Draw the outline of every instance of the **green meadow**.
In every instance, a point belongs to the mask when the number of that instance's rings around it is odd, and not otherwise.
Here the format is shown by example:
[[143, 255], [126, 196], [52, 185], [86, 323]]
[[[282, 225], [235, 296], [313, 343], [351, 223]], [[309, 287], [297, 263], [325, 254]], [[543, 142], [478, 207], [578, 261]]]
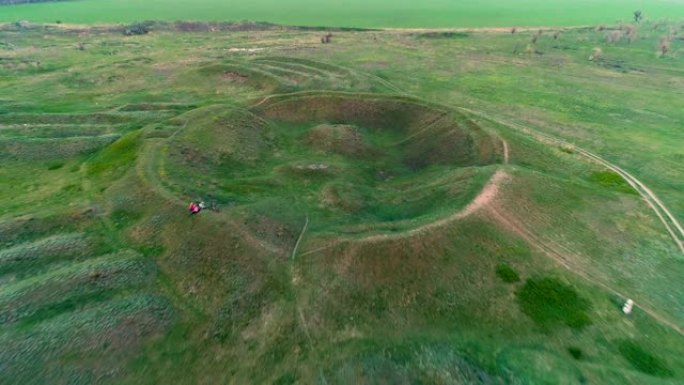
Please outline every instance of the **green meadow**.
[[[231, 19], [210, 6], [160, 7], [156, 1], [119, 9], [128, 2], [87, 1], [1, 7], [0, 69], [0, 384], [587, 384], [680, 384], [684, 379], [684, 233], [677, 227], [684, 219], [684, 98], [684, 21], [675, 17], [678, 2], [649, 2], [642, 23], [630, 22], [635, 3], [587, 2], [588, 14], [576, 7], [531, 20], [523, 8], [500, 8], [506, 22], [491, 17], [492, 1], [460, 8], [451, 21], [446, 1], [413, 13], [410, 2], [395, 4], [407, 17], [370, 2], [364, 17], [345, 19], [355, 7], [321, 9], [317, 2], [287, 15], [279, 3], [256, 3], [254, 10], [219, 3], [244, 18], [296, 24], [370, 27], [545, 25], [543, 29], [417, 30], [359, 30], [300, 28], [250, 23], [174, 22], [178, 19]], [[96, 23], [169, 19], [124, 27]], [[559, 3], [530, 1], [525, 6], [546, 11]], [[198, 215], [188, 213], [189, 202], [207, 203]], [[636, 302], [631, 315], [621, 312], [627, 298]]]
[[680, 0], [580, 0], [576, 1], [554, 0], [482, 0], [478, 1], [456, 0], [401, 0], [389, 1], [385, 0], [321, 2], [310, 0], [281, 1], [271, 0], [238, 1], [234, 0], [203, 0], [195, 1], [173, 0], [81, 0], [23, 5], [0, 8], [0, 21], [29, 20], [39, 22], [53, 22], [58, 20], [67, 23], [91, 24], [96, 23], [119, 23], [146, 20], [163, 20], [230, 21], [251, 20], [290, 25], [341, 27], [386, 28], [443, 28], [466, 27], [537, 26], [566, 26], [604, 24], [631, 20], [633, 11], [640, 10], [652, 20], [684, 18], [684, 3]]

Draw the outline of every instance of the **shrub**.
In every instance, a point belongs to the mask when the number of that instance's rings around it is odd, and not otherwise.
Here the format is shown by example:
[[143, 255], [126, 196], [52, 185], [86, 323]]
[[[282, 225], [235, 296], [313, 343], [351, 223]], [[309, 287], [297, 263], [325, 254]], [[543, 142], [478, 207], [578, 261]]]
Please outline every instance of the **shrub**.
[[637, 370], [650, 375], [661, 377], [671, 377], [673, 374], [672, 370], [659, 358], [648, 352], [635, 342], [628, 340], [624, 340], [619, 343], [618, 348], [621, 355]]
[[138, 23], [140, 24], [134, 24], [127, 27], [123, 29], [123, 34], [127, 36], [138, 35], [144, 35], [150, 32], [150, 27], [146, 24]]
[[53, 162], [55, 163], [50, 163], [47, 168], [48, 170], [53, 171], [51, 170], [56, 170], [61, 168], [65, 165], [64, 164], [63, 162]]
[[603, 52], [601, 48], [600, 47], [596, 47], [592, 49], [592, 53], [590, 57], [589, 58], [590, 61], [596, 60], [600, 60], [602, 58], [603, 54]]
[[614, 172], [609, 170], [604, 170], [606, 171], [595, 172], [591, 174], [590, 179], [593, 182], [597, 183], [602, 186], [608, 188], [621, 192], [638, 195], [638, 192], [633, 188], [618, 174]]
[[667, 36], [665, 36], [660, 39], [658, 46], [658, 54], [660, 57], [664, 57], [669, 52], [671, 43], [671, 37]]
[[606, 41], [609, 43], [619, 43], [622, 37], [622, 31], [618, 30], [614, 30], [612, 31], [606, 35]]
[[591, 324], [591, 320], [586, 312], [590, 309], [590, 303], [579, 295], [574, 289], [555, 278], [532, 278], [527, 280], [525, 284], [517, 294], [518, 300], [521, 310], [543, 329], [550, 329], [558, 326], [565, 325], [575, 329], [581, 329]]
[[504, 282], [509, 283], [519, 282], [520, 278], [517, 272], [512, 269], [509, 265], [505, 264], [499, 264], [496, 268], [496, 273]]
[[583, 351], [580, 349], [576, 347], [568, 347], [568, 352], [574, 359], [578, 360], [582, 359], [583, 355]]

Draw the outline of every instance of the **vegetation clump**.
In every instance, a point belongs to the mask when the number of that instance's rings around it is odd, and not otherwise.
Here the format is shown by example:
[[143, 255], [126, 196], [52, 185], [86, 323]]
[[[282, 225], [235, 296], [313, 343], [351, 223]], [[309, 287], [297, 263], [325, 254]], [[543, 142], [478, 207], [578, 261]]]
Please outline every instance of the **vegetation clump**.
[[640, 345], [633, 341], [629, 340], [624, 340], [619, 343], [618, 349], [621, 355], [637, 370], [647, 374], [659, 377], [671, 377], [673, 374], [672, 370], [660, 359], [642, 348]]
[[418, 38], [429, 39], [442, 39], [461, 38], [465, 38], [469, 37], [469, 34], [465, 32], [447, 31], [443, 32], [429, 32], [421, 33], [417, 35]]
[[620, 175], [612, 171], [607, 170], [605, 171], [595, 172], [591, 174], [590, 179], [593, 182], [597, 183], [602, 186], [608, 188], [621, 192], [631, 194], [638, 194], [636, 190], [629, 185]]
[[565, 325], [574, 329], [581, 329], [591, 324], [591, 319], [587, 313], [590, 308], [590, 303], [579, 295], [575, 289], [555, 278], [529, 278], [517, 294], [521, 310], [543, 329], [550, 329], [560, 326]]
[[568, 347], [568, 352], [574, 359], [579, 360], [583, 358], [583, 352], [580, 348], [574, 347]]
[[496, 273], [498, 277], [502, 280], [507, 283], [512, 283], [519, 282], [520, 278], [517, 272], [508, 265], [503, 263], [496, 266]]
[[137, 23], [139, 24], [134, 24], [129, 26], [124, 29], [123, 34], [127, 36], [138, 35], [144, 35], [149, 33], [150, 31], [149, 25], [145, 23]]

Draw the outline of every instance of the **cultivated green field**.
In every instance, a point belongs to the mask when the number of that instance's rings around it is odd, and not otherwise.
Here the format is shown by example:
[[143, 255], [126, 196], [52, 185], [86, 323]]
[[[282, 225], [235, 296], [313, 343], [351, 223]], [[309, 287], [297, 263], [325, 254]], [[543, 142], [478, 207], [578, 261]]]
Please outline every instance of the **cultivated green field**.
[[254, 0], [250, 1], [228, 0], [145, 0], [80, 0], [15, 6], [0, 8], [0, 21], [29, 20], [39, 22], [96, 23], [100, 22], [115, 23], [149, 20], [181, 20], [226, 21], [254, 20], [289, 25], [382, 28], [429, 28], [527, 26], [570, 26], [617, 22], [631, 20], [633, 10], [641, 10], [651, 20], [684, 18], [684, 0], [674, 0], [481, 0], [477, 1], [461, 0], [354, 0], [327, 2], [308, 0]]
[[[148, 34], [125, 36], [121, 27], [10, 23], [0, 28], [0, 384], [263, 384], [680, 384], [684, 379], [684, 236], [677, 225], [684, 220], [684, 21], [649, 21], [582, 28], [460, 31], [332, 31], [332, 42], [320, 43], [328, 29], [309, 30], [244, 23], [149, 23]], [[186, 212], [189, 201], [206, 201], [209, 207], [194, 217]], [[625, 316], [620, 309], [628, 297], [636, 302], [633, 313]], [[73, 5], [39, 4], [35, 9]]]

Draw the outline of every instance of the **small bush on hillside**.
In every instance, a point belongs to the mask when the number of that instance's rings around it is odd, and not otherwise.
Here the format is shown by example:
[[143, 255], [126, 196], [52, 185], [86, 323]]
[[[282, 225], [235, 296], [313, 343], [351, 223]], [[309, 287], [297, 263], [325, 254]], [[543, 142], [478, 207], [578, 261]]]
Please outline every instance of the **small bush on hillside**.
[[137, 23], [124, 28], [123, 33], [123, 34], [127, 36], [138, 35], [144, 35], [149, 33], [150, 29], [148, 25], [144, 23]]
[[505, 264], [499, 264], [496, 268], [496, 272], [497, 276], [503, 280], [504, 282], [509, 283], [519, 282], [520, 278], [517, 272], [510, 267], [509, 265]]
[[601, 60], [603, 56], [603, 52], [601, 48], [600, 47], [596, 47], [592, 49], [592, 53], [589, 58], [590, 61], [596, 61]]
[[615, 31], [612, 31], [606, 35], [606, 41], [609, 43], [616, 43], [620, 42], [621, 39], [623, 35], [622, 36], [622, 31], [618, 30], [613, 30]]
[[527, 280], [525, 284], [517, 294], [518, 300], [521, 310], [543, 329], [549, 329], [563, 325], [576, 329], [581, 329], [591, 324], [591, 319], [587, 313], [590, 308], [590, 302], [579, 296], [575, 289], [555, 278], [532, 278]]
[[569, 144], [563, 144], [558, 148], [563, 152], [569, 154], [574, 154], [575, 152], [575, 148], [573, 145]]
[[567, 349], [569, 354], [575, 359], [578, 360], [582, 359], [583, 355], [583, 351], [580, 349], [576, 347], [570, 347]]
[[63, 162], [53, 162], [55, 163], [50, 163], [47, 168], [48, 170], [53, 171], [51, 170], [56, 170], [61, 168], [65, 165], [64, 164]]
[[640, 345], [633, 341], [628, 340], [622, 340], [619, 344], [618, 348], [621, 355], [637, 370], [650, 375], [661, 377], [671, 377], [673, 374], [672, 370], [659, 358], [644, 350]]
[[643, 16], [642, 11], [640, 10], [636, 10], [638, 11], [634, 11], [633, 15], [634, 19], [635, 22], [638, 23], [642, 20]]
[[591, 174], [590, 179], [593, 182], [597, 183], [602, 186], [608, 188], [618, 191], [630, 194], [638, 194], [638, 192], [628, 184], [624, 178], [618, 174], [609, 170], [604, 171], [596, 172]]
[[630, 25], [626, 25], [621, 28], [624, 30], [625, 37], [626, 36], [629, 43], [631, 43], [635, 41], [637, 36], [637, 30], [636, 26]]
[[669, 36], [665, 36], [660, 39], [658, 46], [658, 55], [661, 57], [665, 57], [670, 50], [671, 41], [671, 37]]

